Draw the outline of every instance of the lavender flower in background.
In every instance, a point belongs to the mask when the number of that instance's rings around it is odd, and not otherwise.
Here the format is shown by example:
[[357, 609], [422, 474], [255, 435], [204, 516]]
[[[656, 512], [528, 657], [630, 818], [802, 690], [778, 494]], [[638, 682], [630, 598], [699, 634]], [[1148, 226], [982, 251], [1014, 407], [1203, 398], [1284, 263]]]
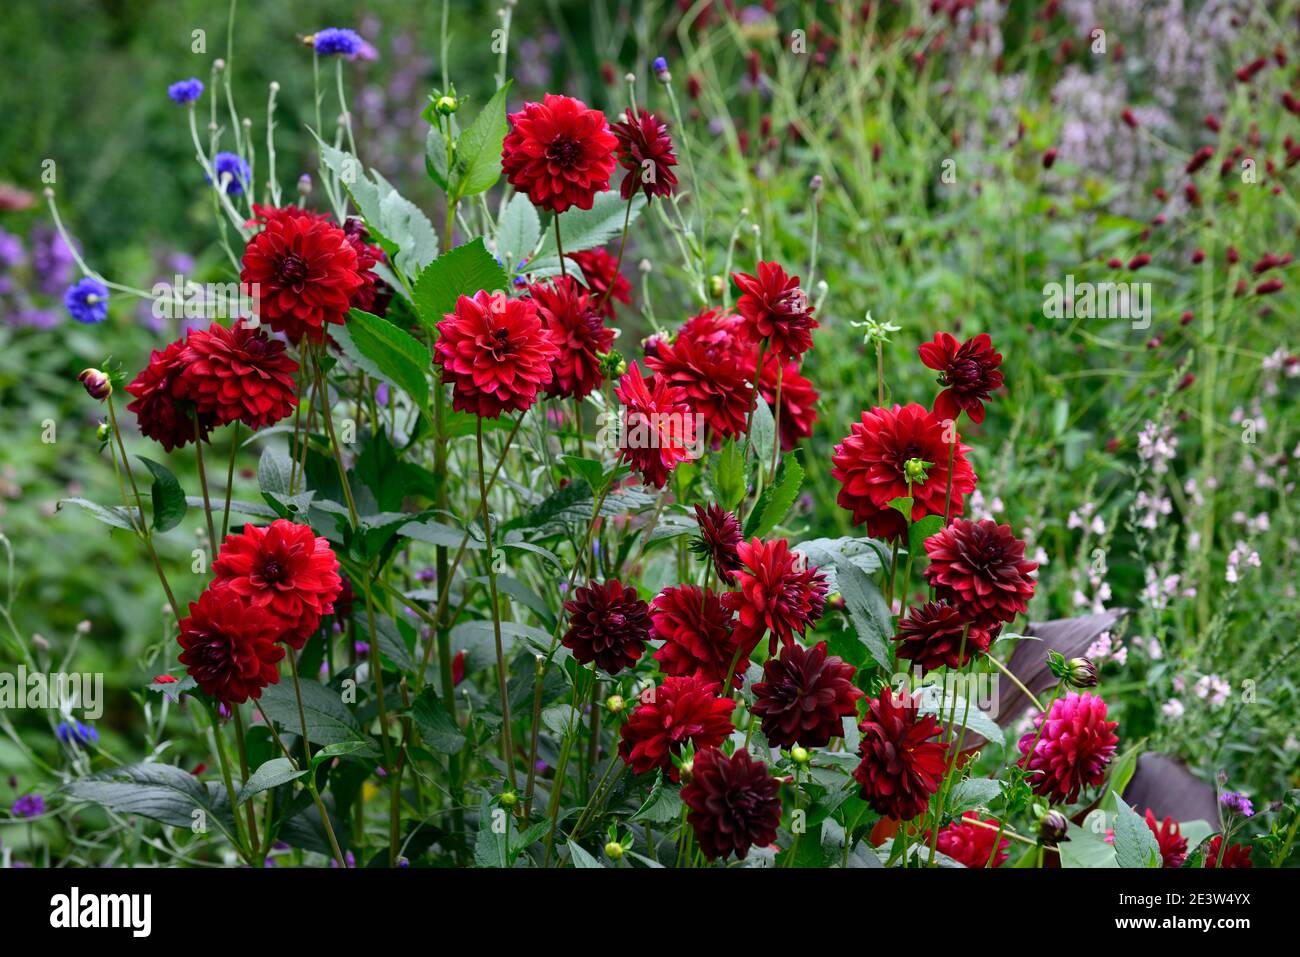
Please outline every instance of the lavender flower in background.
[[37, 794], [29, 794], [20, 797], [13, 803], [11, 810], [12, 815], [19, 818], [31, 818], [39, 816], [45, 813], [45, 804], [42, 796]]
[[1220, 803], [1229, 810], [1245, 817], [1251, 817], [1255, 814], [1252, 802], [1244, 793], [1229, 791], [1220, 795]]
[[59, 296], [71, 281], [76, 259], [54, 228], [38, 224], [33, 228], [30, 239], [31, 247], [31, 265], [36, 291], [46, 296]]

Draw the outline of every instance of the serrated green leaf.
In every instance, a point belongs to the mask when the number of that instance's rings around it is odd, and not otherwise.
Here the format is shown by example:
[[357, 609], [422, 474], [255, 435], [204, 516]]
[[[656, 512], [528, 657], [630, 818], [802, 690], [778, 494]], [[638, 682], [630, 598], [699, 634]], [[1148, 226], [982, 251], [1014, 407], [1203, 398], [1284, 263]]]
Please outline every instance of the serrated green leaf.
[[1148, 868], [1159, 867], [1162, 860], [1158, 841], [1143, 817], [1138, 815], [1116, 793], [1113, 797], [1116, 813], [1113, 825], [1115, 854], [1119, 866], [1123, 868]]
[[255, 795], [293, 781], [310, 772], [300, 769], [295, 769], [291, 761], [285, 757], [279, 757], [267, 761], [257, 768], [239, 791], [236, 805], [241, 806], [249, 799]]
[[860, 640], [865, 644], [871, 656], [879, 666], [888, 670], [891, 666], [889, 643], [893, 635], [893, 617], [881, 591], [866, 573], [856, 565], [842, 559], [834, 560], [837, 581], [851, 620]]
[[467, 742], [463, 732], [452, 720], [446, 709], [431, 686], [426, 686], [412, 705], [411, 715], [426, 745], [436, 752], [444, 754], [458, 754]]
[[423, 326], [432, 330], [444, 315], [453, 311], [460, 296], [472, 296], [481, 290], [490, 292], [507, 288], [510, 281], [501, 266], [486, 248], [480, 237], [444, 253], [420, 272], [414, 287], [414, 303], [418, 317]]
[[[575, 206], [559, 216], [562, 246], [566, 254], [602, 246], [621, 234], [628, 204], [616, 189], [595, 195], [591, 210], [581, 210]], [[560, 268], [552, 224], [535, 259], [530, 265], [528, 272], [539, 278], [559, 274]], [[639, 190], [633, 197], [629, 222], [635, 221], [645, 205], [645, 197]]]
[[493, 96], [459, 137], [450, 178], [450, 194], [458, 199], [484, 192], [496, 183], [502, 171], [502, 148], [507, 129], [505, 106], [507, 94], [511, 84], [508, 80]]
[[798, 495], [805, 472], [792, 454], [782, 458], [775, 481], [764, 490], [749, 517], [744, 530], [745, 538], [764, 537], [785, 518]]
[[156, 531], [165, 532], [179, 525], [186, 515], [188, 508], [184, 491], [174, 474], [164, 466], [157, 462], [143, 456], [137, 455], [138, 459], [143, 462], [153, 476], [151, 491], [153, 518], [153, 527]]
[[497, 256], [508, 274], [513, 275], [520, 271], [524, 259], [530, 255], [541, 237], [540, 221], [536, 209], [525, 194], [515, 194], [506, 205], [499, 219], [494, 244]]
[[349, 357], [363, 360], [386, 381], [402, 389], [424, 412], [429, 413], [429, 383], [426, 373], [431, 367], [431, 358], [428, 348], [392, 323], [367, 312], [355, 308], [349, 311], [349, 318], [344, 327], [331, 329], [331, 333]]

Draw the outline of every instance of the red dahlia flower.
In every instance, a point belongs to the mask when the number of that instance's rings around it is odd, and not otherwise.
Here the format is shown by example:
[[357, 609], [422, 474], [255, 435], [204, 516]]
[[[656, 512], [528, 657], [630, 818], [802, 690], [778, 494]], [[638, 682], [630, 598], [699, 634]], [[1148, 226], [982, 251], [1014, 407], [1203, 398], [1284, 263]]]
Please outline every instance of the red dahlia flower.
[[611, 321], [615, 316], [614, 300], [629, 305], [631, 285], [619, 271], [619, 265], [615, 257], [603, 248], [565, 254], [567, 258], [578, 266], [582, 274], [584, 283], [590, 291], [592, 301], [599, 305], [601, 314]]
[[698, 504], [694, 506], [700, 535], [691, 542], [691, 549], [710, 562], [722, 581], [729, 584], [733, 581], [735, 573], [741, 566], [737, 549], [743, 538], [740, 522], [735, 514], [713, 503], [707, 507]]
[[523, 111], [508, 115], [511, 128], [503, 142], [502, 164], [508, 180], [516, 190], [527, 193], [531, 203], [560, 214], [572, 206], [591, 210], [595, 194], [608, 190], [610, 177], [615, 167], [613, 152], [617, 144], [603, 113], [589, 108], [578, 99], [547, 93], [542, 103], [526, 102]]
[[935, 400], [934, 414], [940, 421], [957, 419], [962, 411], [966, 412], [975, 423], [982, 423], [985, 417], [984, 403], [993, 391], [1003, 385], [1003, 375], [998, 369], [1003, 357], [993, 349], [989, 335], [981, 334], [959, 345], [956, 339], [947, 333], [937, 332], [933, 342], [922, 344], [918, 351], [922, 362], [928, 367], [940, 372], [939, 383], [945, 387]]
[[648, 690], [621, 730], [620, 757], [638, 775], [661, 767], [672, 781], [679, 780], [679, 773], [672, 760], [690, 742], [698, 752], [718, 746], [735, 730], [730, 717], [735, 705], [734, 699], [715, 697], [719, 685], [694, 676], [668, 677], [656, 688]]
[[1024, 558], [1025, 543], [1015, 537], [1008, 525], [1000, 525], [990, 518], [976, 522], [959, 519], [924, 541], [925, 549], [931, 561], [924, 574], [936, 591], [937, 597], [954, 605], [976, 626], [992, 630], [1014, 619], [1017, 614], [1025, 611], [1035, 591], [1037, 564]]
[[[736, 659], [739, 641], [733, 630], [733, 613], [724, 606], [719, 593], [690, 584], [664, 589], [651, 604], [652, 638], [662, 640], [664, 644], [653, 654], [664, 674], [674, 676], [694, 676], [721, 686], [742, 684], [744, 671], [748, 666], [748, 656]], [[734, 660], [736, 670], [728, 676]]]
[[663, 488], [671, 471], [681, 462], [691, 460], [696, 438], [696, 422], [681, 390], [671, 387], [661, 375], [644, 380], [639, 367], [634, 362], [615, 390], [616, 396], [623, 405], [623, 434], [620, 440], [620, 455], [643, 479], [646, 484]]
[[619, 164], [627, 171], [620, 188], [622, 199], [628, 200], [639, 190], [644, 191], [647, 201], [653, 197], [667, 197], [675, 191], [678, 181], [671, 169], [677, 162], [671, 137], [666, 124], [652, 112], [642, 109], [635, 116], [631, 107], [625, 110], [625, 120], [612, 125], [611, 130], [617, 142], [616, 152]]
[[546, 391], [550, 397], [584, 398], [600, 384], [602, 376], [598, 355], [611, 351], [615, 333], [603, 325], [600, 314], [593, 310], [588, 292], [573, 277], [563, 277], [548, 283], [536, 284], [529, 287], [528, 294], [537, 305], [538, 313], [547, 327], [553, 343], [560, 351], [554, 366], [554, 376]]
[[1181, 835], [1179, 823], [1169, 816], [1164, 817], [1163, 822], [1158, 822], [1154, 812], [1148, 808], [1145, 813], [1145, 821], [1158, 841], [1163, 868], [1180, 868], [1185, 860], [1188, 848], [1188, 840]]
[[284, 631], [283, 640], [298, 650], [317, 628], [321, 617], [332, 613], [342, 588], [338, 562], [327, 540], [317, 536], [309, 526], [278, 519], [265, 528], [247, 524], [242, 534], [230, 534], [223, 542], [213, 566], [216, 585], [230, 590], [279, 621]]
[[779, 426], [782, 450], [788, 452], [797, 447], [803, 439], [810, 437], [817, 419], [816, 404], [819, 398], [819, 393], [808, 379], [801, 375], [799, 362], [787, 362], [778, 374], [780, 362], [775, 355], [769, 353], [764, 356], [763, 372], [759, 382], [761, 395], [774, 409], [777, 403], [779, 384]]
[[828, 656], [826, 642], [821, 642], [808, 651], [796, 643], [786, 644], [778, 658], [770, 658], [764, 664], [763, 681], [753, 684], [755, 701], [751, 710], [762, 718], [762, 731], [772, 746], [786, 748], [798, 745], [808, 748], [825, 747], [832, 738], [843, 735], [843, 717], [856, 715], [857, 700], [865, 694], [852, 684], [855, 668], [836, 656]]
[[801, 554], [792, 552], [786, 539], [764, 542], [756, 537], [738, 546], [738, 556], [743, 566], [737, 573], [739, 591], [727, 594], [727, 600], [739, 613], [738, 633], [746, 649], [752, 649], [765, 634], [770, 634], [768, 655], [775, 655], [778, 642], [788, 645], [793, 642], [795, 633], [802, 634], [822, 616], [828, 584], [825, 577], [815, 566], [809, 567]]
[[718, 310], [711, 310], [689, 321], [672, 342], [659, 340], [653, 353], [647, 355], [646, 361], [652, 370], [683, 391], [690, 408], [704, 417], [706, 424], [719, 437], [733, 437], [744, 434], [749, 413], [754, 404], [752, 379], [753, 359], [746, 364], [743, 353], [737, 346], [733, 338], [711, 320]]
[[360, 274], [357, 254], [344, 231], [313, 214], [301, 215], [279, 213], [268, 217], [266, 228], [249, 241], [242, 260], [241, 282], [258, 285], [259, 318], [297, 344], [305, 335], [313, 342], [323, 341], [326, 324], [342, 324], [354, 294], [365, 283]]
[[198, 413], [193, 403], [185, 398], [187, 390], [182, 378], [188, 363], [185, 341], [177, 340], [161, 351], [152, 351], [149, 363], [125, 389], [134, 399], [126, 408], [136, 415], [141, 433], [161, 444], [165, 451], [170, 452], [196, 440], [196, 433], [204, 438], [219, 422], [214, 413]]
[[525, 412], [536, 400], [538, 391], [552, 382], [553, 366], [560, 355], [532, 299], [507, 299], [503, 293], [478, 292], [472, 297], [460, 296], [453, 311], [437, 324], [439, 338], [435, 344], [433, 362], [442, 369], [442, 378], [453, 385], [453, 409], [496, 419], [507, 410]]
[[1075, 802], [1084, 787], [1103, 784], [1107, 766], [1114, 755], [1118, 742], [1114, 730], [1119, 723], [1106, 721], [1107, 707], [1102, 699], [1089, 693], [1069, 692], [1052, 704], [1045, 718], [1041, 713], [1034, 718], [1034, 729], [1021, 737], [1018, 745], [1022, 756], [1017, 765], [1031, 772], [1029, 779], [1035, 792], [1059, 803]]
[[[940, 601], [912, 607], [905, 618], [897, 624], [897, 658], [911, 660], [926, 673], [942, 666], [962, 668], [978, 654], [987, 652], [992, 636], [986, 629], [973, 625], [968, 626], [968, 619], [954, 605]], [[963, 639], [965, 631], [965, 653], [960, 655]]]
[[1010, 841], [1004, 838], [998, 842], [998, 852], [990, 865], [990, 859], [993, 855], [993, 846], [998, 837], [999, 821], [995, 818], [986, 818], [983, 823], [991, 825], [992, 829], [978, 825], [980, 818], [973, 814], [965, 814], [960, 822], [955, 821], [939, 831], [936, 842], [936, 850], [970, 868], [998, 867], [1007, 860]]
[[1208, 844], [1203, 868], [1252, 868], [1251, 854], [1253, 849], [1250, 845], [1232, 844], [1224, 851], [1223, 846], [1223, 835], [1215, 835]]
[[937, 792], [945, 772], [946, 747], [940, 742], [929, 740], [941, 734], [942, 729], [933, 715], [919, 713], [919, 694], [913, 697], [895, 695], [892, 689], [887, 688], [876, 698], [867, 699], [867, 715], [859, 726], [862, 736], [859, 750], [862, 760], [853, 774], [861, 787], [861, 795], [877, 813], [903, 821], [909, 821], [924, 811], [931, 795]]
[[178, 641], [182, 648], [179, 659], [204, 692], [227, 704], [236, 704], [260, 697], [263, 687], [279, 681], [278, 663], [286, 652], [275, 642], [282, 629], [281, 623], [261, 608], [247, 603], [230, 589], [218, 587], [206, 590], [189, 607], [189, 616], [180, 621]]
[[563, 604], [569, 616], [570, 626], [561, 643], [571, 650], [576, 661], [583, 664], [593, 661], [608, 674], [616, 675], [626, 667], [634, 666], [643, 653], [649, 632], [650, 617], [648, 604], [639, 598], [635, 587], [622, 585], [617, 579], [602, 583], [593, 583], [588, 587], [577, 587], [572, 599]]
[[[861, 421], [853, 424], [849, 435], [834, 448], [832, 476], [842, 484], [836, 503], [852, 512], [854, 524], [866, 523], [869, 535], [894, 540], [904, 535], [907, 525], [903, 515], [888, 503], [909, 496], [908, 463], [917, 460], [926, 464], [918, 474], [914, 470], [911, 488], [913, 522], [933, 514], [944, 515], [948, 496], [949, 448], [945, 427], [938, 417], [917, 403], [876, 409], [862, 413]], [[963, 497], [975, 489], [976, 477], [966, 455], [970, 450], [954, 430], [950, 436], [956, 444], [953, 461], [950, 516], [957, 516], [963, 513]]]
[[185, 366], [179, 385], [187, 397], [194, 402], [201, 416], [210, 416], [218, 425], [238, 421], [255, 430], [270, 426], [289, 415], [298, 402], [294, 375], [300, 366], [287, 354], [284, 342], [269, 338], [263, 330], [251, 329], [241, 324], [229, 329], [214, 322], [208, 330], [193, 330], [188, 335], [182, 355]]
[[758, 262], [757, 276], [733, 272], [732, 277], [742, 293], [735, 306], [745, 321], [741, 328], [744, 336], [753, 344], [768, 340], [768, 350], [785, 360], [797, 360], [812, 347], [812, 330], [820, 325], [813, 317], [814, 310], [799, 284], [799, 276], [792, 277], [776, 262]]
[[729, 757], [716, 748], [701, 752], [695, 759], [691, 782], [681, 790], [681, 797], [689, 810], [687, 818], [693, 829], [701, 849], [710, 860], [725, 858], [734, 852], [738, 858], [745, 858], [751, 846], [766, 847], [775, 841], [781, 817], [779, 785], [763, 762], [753, 760], [745, 750], [739, 750]]

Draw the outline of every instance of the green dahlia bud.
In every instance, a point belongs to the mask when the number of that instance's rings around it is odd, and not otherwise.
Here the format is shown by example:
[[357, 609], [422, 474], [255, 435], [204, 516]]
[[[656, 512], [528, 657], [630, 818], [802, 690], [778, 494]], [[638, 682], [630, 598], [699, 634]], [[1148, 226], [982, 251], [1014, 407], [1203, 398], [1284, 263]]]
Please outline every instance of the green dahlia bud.
[[605, 703], [607, 710], [614, 714], [621, 713], [625, 708], [626, 703], [622, 696], [616, 694], [608, 697]]
[[605, 854], [612, 860], [616, 861], [622, 858], [624, 854], [624, 849], [622, 845], [616, 841], [611, 841], [604, 846]]
[[723, 276], [714, 274], [709, 279], [709, 289], [710, 297], [716, 299], [722, 297], [725, 291], [725, 282]]
[[112, 436], [112, 429], [108, 422], [101, 422], [97, 428], [96, 433], [96, 437], [99, 442], [108, 442]]
[[904, 469], [906, 479], [913, 484], [920, 484], [926, 482], [928, 469], [934, 464], [919, 458], [911, 458], [905, 462]]
[[810, 758], [809, 752], [804, 748], [800, 746], [796, 746], [790, 750], [791, 759], [800, 765], [807, 764]]
[[606, 378], [617, 379], [627, 372], [627, 364], [621, 354], [615, 351], [598, 356], [602, 373]]
[[518, 802], [518, 796], [512, 791], [506, 791], [501, 794], [499, 799], [501, 804], [505, 807], [514, 807]]
[[435, 108], [437, 112], [444, 116], [448, 116], [457, 112], [459, 108], [459, 103], [457, 98], [452, 95], [442, 95], [435, 102]]

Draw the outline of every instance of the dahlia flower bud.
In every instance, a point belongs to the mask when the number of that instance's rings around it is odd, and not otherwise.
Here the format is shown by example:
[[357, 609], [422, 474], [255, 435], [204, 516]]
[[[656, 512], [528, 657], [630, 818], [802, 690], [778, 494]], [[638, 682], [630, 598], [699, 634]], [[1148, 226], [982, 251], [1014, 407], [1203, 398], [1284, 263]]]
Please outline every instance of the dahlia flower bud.
[[1040, 816], [1038, 822], [1038, 833], [1039, 841], [1043, 846], [1054, 847], [1060, 842], [1070, 840], [1067, 836], [1068, 820], [1062, 812], [1050, 808]]
[[910, 483], [922, 483], [926, 482], [928, 469], [934, 464], [919, 458], [910, 458], [904, 464], [904, 472], [906, 480]]
[[518, 796], [512, 791], [504, 791], [499, 797], [500, 803], [505, 807], [510, 808], [515, 806], [518, 802]]
[[1071, 687], [1078, 689], [1095, 687], [1099, 682], [1096, 665], [1086, 657], [1077, 657], [1067, 660], [1059, 652], [1049, 652], [1049, 667], [1055, 677], [1062, 680]]
[[803, 747], [797, 746], [791, 749], [790, 754], [792, 760], [801, 765], [805, 765], [809, 762], [810, 758], [809, 752]]
[[441, 95], [435, 102], [435, 108], [440, 115], [449, 116], [457, 112], [459, 108], [459, 103], [457, 98], [453, 95]]
[[109, 422], [101, 422], [97, 428], [96, 433], [96, 438], [100, 443], [108, 442], [112, 436], [112, 430]]
[[78, 380], [82, 383], [90, 397], [98, 401], [104, 401], [113, 393], [111, 380], [108, 374], [101, 370], [93, 368], [87, 368], [78, 375]]
[[622, 845], [616, 841], [610, 841], [605, 845], [604, 850], [605, 854], [612, 860], [616, 861], [622, 858], [624, 854], [624, 849]]
[[710, 298], [716, 299], [721, 298], [725, 290], [725, 282], [722, 276], [715, 274], [710, 277], [709, 282], [709, 288]]
[[297, 190], [301, 196], [305, 196], [311, 193], [313, 186], [312, 178], [307, 172], [300, 175], [297, 184]]
[[618, 714], [624, 711], [626, 704], [624, 698], [620, 695], [615, 694], [610, 696], [606, 699], [605, 706], [610, 713], [614, 714]]
[[681, 784], [687, 784], [693, 779], [694, 765], [694, 757], [681, 761], [677, 768]]
[[597, 356], [602, 375], [610, 379], [619, 379], [627, 372], [627, 362], [617, 351], [611, 351]]

